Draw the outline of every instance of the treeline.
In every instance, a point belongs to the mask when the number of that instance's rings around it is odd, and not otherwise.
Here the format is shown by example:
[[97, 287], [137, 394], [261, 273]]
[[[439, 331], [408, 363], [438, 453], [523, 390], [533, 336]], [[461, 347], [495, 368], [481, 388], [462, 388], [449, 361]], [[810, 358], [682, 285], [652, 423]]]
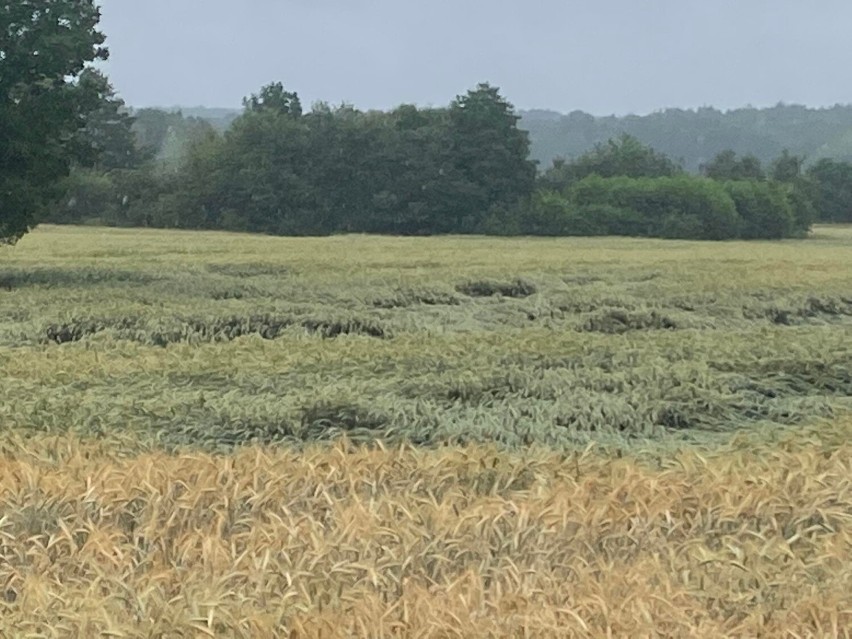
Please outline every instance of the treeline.
[[700, 175], [687, 173], [678, 162], [626, 135], [599, 144], [575, 159], [558, 159], [540, 174], [530, 156], [530, 139], [513, 108], [494, 87], [483, 84], [457, 98], [446, 108], [422, 109], [407, 104], [388, 112], [363, 112], [346, 105], [334, 108], [320, 102], [305, 112], [297, 95], [274, 83], [244, 101], [244, 112], [222, 133], [201, 119], [153, 110], [107, 118], [116, 130], [100, 132], [102, 152], [93, 163], [80, 163], [65, 184], [66, 195], [50, 221], [195, 229], [220, 229], [292, 235], [316, 235], [351, 232], [405, 234], [480, 233], [510, 235], [623, 235], [690, 239], [777, 238], [805, 236], [814, 221], [852, 222], [852, 164], [825, 159], [805, 168], [804, 158], [785, 151], [765, 167], [758, 157], [725, 150], [701, 167]]
[[769, 108], [742, 108], [724, 111], [708, 107], [696, 109], [668, 109], [646, 115], [610, 116], [598, 117], [579, 111], [564, 115], [556, 112], [539, 110], [522, 112], [521, 127], [530, 132], [532, 157], [545, 167], [558, 157], [578, 157], [600, 143], [627, 134], [678, 160], [687, 171], [695, 173], [722, 151], [731, 150], [739, 155], [752, 154], [766, 165], [787, 149], [793, 154], [806, 156], [811, 164], [823, 158], [852, 161], [852, 105], [840, 105], [828, 108], [809, 108], [804, 106], [780, 104]]
[[[709, 107], [694, 109], [668, 109], [642, 116], [596, 116], [580, 111], [565, 115], [554, 111], [536, 110], [519, 111], [519, 128], [530, 132], [530, 156], [543, 168], [549, 167], [554, 159], [561, 157], [576, 158], [600, 144], [627, 134], [673, 158], [688, 172], [698, 173], [701, 167], [723, 151], [730, 150], [740, 155], [751, 154], [767, 165], [787, 149], [791, 153], [807, 157], [810, 165], [825, 158], [852, 162], [852, 105], [839, 105], [827, 108], [809, 108], [804, 106], [780, 104], [769, 108], [745, 108], [723, 111]], [[241, 112], [233, 109], [199, 108], [182, 108], [183, 115], [208, 122], [219, 131], [225, 130]]]
[[160, 226], [178, 228], [223, 229], [294, 235], [352, 232], [418, 234], [479, 232], [493, 212], [516, 207], [535, 190], [536, 166], [530, 161], [527, 134], [517, 128], [517, 115], [494, 87], [484, 84], [456, 99], [446, 109], [421, 109], [406, 105], [389, 112], [362, 112], [348, 106], [334, 108], [318, 103], [306, 114], [297, 95], [274, 83], [245, 101], [245, 112], [221, 135], [211, 130], [190, 140], [178, 166], [147, 163], [130, 172], [123, 167], [91, 167], [72, 176], [66, 205], [53, 217], [53, 221], [80, 222], [93, 217], [110, 224]]

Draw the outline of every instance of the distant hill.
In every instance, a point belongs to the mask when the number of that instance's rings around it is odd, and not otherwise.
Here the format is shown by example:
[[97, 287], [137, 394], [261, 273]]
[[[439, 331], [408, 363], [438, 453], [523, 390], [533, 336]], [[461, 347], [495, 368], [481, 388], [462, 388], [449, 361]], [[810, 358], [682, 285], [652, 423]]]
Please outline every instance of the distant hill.
[[558, 156], [575, 157], [597, 144], [624, 132], [681, 162], [686, 170], [695, 171], [722, 150], [732, 149], [739, 154], [752, 153], [765, 163], [780, 155], [785, 148], [796, 154], [805, 155], [810, 162], [823, 157], [852, 160], [852, 105], [815, 109], [797, 105], [779, 105], [766, 109], [744, 108], [724, 112], [713, 108], [703, 108], [695, 110], [669, 109], [644, 116], [598, 117], [579, 111], [565, 115], [547, 110], [522, 111], [521, 126], [530, 132], [533, 157], [545, 168]]
[[[532, 144], [532, 156], [545, 169], [557, 156], [576, 157], [595, 145], [625, 132], [682, 163], [685, 169], [695, 172], [722, 150], [732, 149], [739, 154], [753, 154], [766, 164], [787, 149], [795, 154], [804, 155], [811, 161], [824, 157], [852, 161], [852, 104], [815, 109], [797, 105], [780, 105], [762, 109], [750, 108], [722, 111], [710, 107], [694, 110], [668, 109], [643, 116], [595, 116], [579, 111], [566, 114], [544, 109], [521, 111], [521, 127], [529, 131]], [[219, 130], [225, 130], [240, 113], [241, 109], [198, 107], [170, 107], [163, 110], [206, 120]]]

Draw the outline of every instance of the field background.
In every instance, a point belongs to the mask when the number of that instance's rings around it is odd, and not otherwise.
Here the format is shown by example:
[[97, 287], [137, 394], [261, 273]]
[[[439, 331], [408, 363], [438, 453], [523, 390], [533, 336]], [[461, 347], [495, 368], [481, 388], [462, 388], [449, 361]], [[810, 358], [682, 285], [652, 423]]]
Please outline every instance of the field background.
[[335, 238], [287, 239], [232, 234], [42, 227], [0, 255], [0, 422], [4, 430], [0, 502], [0, 633], [4, 636], [625, 636], [845, 636], [852, 623], [850, 411], [852, 391], [852, 228], [820, 227], [805, 242], [701, 243], [626, 239]]

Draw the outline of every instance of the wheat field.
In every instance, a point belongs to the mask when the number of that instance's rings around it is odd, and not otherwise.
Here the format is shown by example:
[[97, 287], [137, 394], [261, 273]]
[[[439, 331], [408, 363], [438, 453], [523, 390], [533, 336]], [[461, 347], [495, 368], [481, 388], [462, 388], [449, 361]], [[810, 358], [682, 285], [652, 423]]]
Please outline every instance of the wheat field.
[[4, 589], [0, 634], [11, 637], [654, 637], [848, 637], [852, 626], [852, 450], [848, 443], [852, 422], [842, 421], [769, 445], [742, 438], [710, 453], [684, 450], [650, 465], [631, 458], [612, 459], [590, 450], [568, 454], [536, 449], [517, 455], [480, 446], [427, 450], [408, 447], [368, 449], [345, 444], [295, 451], [250, 447], [230, 455], [146, 453], [129, 458], [116, 453], [116, 442], [83, 443], [65, 436], [6, 443], [0, 487], [0, 584]]
[[820, 227], [808, 241], [707, 243], [620, 239], [338, 238], [287, 239], [232, 234], [42, 227], [0, 255], [0, 611], [0, 637], [845, 637], [852, 627], [852, 228]]

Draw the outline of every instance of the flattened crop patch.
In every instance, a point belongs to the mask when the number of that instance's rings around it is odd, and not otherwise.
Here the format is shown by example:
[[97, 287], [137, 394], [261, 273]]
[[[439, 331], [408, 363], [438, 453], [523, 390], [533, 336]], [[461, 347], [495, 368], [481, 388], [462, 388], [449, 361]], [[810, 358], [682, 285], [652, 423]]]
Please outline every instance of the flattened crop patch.
[[513, 281], [480, 280], [467, 282], [459, 285], [455, 288], [458, 292], [471, 297], [478, 297], [480, 298], [498, 296], [512, 298], [525, 298], [537, 293], [538, 289], [533, 283], [519, 278]]
[[676, 322], [670, 318], [654, 311], [646, 313], [636, 312], [630, 312], [618, 309], [614, 309], [596, 314], [586, 320], [582, 327], [582, 331], [610, 334], [619, 334], [637, 330], [672, 330], [678, 328]]

